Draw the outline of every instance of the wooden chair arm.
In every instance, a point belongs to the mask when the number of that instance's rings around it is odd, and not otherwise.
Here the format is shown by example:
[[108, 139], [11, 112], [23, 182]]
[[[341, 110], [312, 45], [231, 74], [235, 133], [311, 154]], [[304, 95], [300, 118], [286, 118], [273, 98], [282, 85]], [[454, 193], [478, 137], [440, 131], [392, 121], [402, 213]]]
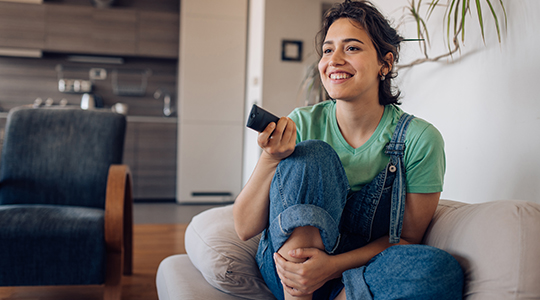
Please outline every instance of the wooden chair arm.
[[118, 254], [122, 257], [123, 271], [124, 275], [128, 275], [132, 274], [133, 260], [133, 210], [132, 187], [132, 182], [130, 170], [127, 165], [111, 165], [109, 170], [106, 194], [105, 213], [105, 240], [108, 254]]

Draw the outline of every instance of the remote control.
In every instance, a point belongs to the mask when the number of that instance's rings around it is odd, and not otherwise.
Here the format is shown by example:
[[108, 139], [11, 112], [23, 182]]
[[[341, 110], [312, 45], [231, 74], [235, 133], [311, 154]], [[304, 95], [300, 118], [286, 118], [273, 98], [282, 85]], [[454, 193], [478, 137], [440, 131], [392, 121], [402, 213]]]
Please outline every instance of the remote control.
[[269, 123], [274, 122], [277, 124], [279, 118], [271, 113], [259, 107], [255, 104], [253, 104], [252, 108], [247, 121], [247, 127], [255, 130], [261, 133], [267, 127]]

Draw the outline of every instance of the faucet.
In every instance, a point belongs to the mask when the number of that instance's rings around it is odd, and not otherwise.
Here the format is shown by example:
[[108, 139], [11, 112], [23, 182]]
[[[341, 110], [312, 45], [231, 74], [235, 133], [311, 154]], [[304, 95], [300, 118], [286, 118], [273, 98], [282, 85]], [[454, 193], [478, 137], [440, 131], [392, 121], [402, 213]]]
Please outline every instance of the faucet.
[[154, 97], [156, 100], [163, 96], [163, 114], [168, 117], [172, 115], [173, 111], [172, 106], [171, 96], [167, 89], [163, 88], [158, 88], [154, 93]]

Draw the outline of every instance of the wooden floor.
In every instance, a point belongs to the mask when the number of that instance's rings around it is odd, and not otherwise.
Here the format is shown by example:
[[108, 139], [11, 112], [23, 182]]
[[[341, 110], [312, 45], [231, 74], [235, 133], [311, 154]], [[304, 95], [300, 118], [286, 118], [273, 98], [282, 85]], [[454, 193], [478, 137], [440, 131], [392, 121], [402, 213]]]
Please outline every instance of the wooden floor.
[[[171, 255], [185, 253], [184, 242], [184, 235], [187, 224], [138, 224], [134, 226], [134, 274], [123, 278], [122, 300], [158, 300], [155, 282], [155, 278], [158, 265], [165, 258]], [[0, 287], [0, 299], [35, 300], [87, 300], [102, 299], [102, 294], [103, 288], [100, 286], [63, 286], [61, 287]]]

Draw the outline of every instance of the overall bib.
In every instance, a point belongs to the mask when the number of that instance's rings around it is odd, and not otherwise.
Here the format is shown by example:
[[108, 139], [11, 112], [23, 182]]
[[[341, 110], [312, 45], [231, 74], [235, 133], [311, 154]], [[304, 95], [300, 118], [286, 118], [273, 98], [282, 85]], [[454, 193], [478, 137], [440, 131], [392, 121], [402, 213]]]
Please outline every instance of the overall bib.
[[[296, 227], [313, 226], [319, 228], [326, 253], [333, 255], [357, 249], [388, 234], [390, 243], [396, 243], [400, 241], [406, 195], [405, 168], [403, 162], [406, 129], [414, 117], [404, 113], [397, 124], [391, 140], [386, 147], [385, 153], [390, 156], [389, 163], [372, 181], [357, 192], [351, 192], [347, 178], [339, 157], [332, 147], [323, 141], [311, 140], [298, 143], [292, 155], [278, 164], [270, 189], [269, 225], [262, 234], [256, 258], [261, 273], [268, 286], [278, 299], [283, 299], [283, 288], [275, 268], [272, 254], [282, 247]], [[363, 267], [345, 271], [340, 279], [331, 280], [313, 294], [313, 299], [334, 299], [345, 286], [348, 300], [373, 299], [461, 299], [463, 276], [460, 266], [451, 255], [439, 249], [422, 245], [392, 246], [378, 255]]]

